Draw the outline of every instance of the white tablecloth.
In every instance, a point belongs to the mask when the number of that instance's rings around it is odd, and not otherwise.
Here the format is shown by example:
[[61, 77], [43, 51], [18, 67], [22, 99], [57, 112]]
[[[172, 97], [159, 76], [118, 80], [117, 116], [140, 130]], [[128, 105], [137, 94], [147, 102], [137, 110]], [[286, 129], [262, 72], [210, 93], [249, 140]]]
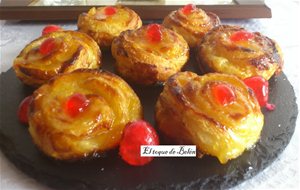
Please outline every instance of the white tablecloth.
[[[284, 1], [275, 0], [267, 2], [272, 9], [273, 15], [272, 19], [229, 20], [222, 21], [224, 23], [235, 24], [239, 24], [252, 31], [258, 31], [274, 39], [279, 43], [283, 50], [285, 60], [284, 71], [294, 88], [298, 98], [297, 103], [299, 106], [299, 86], [300, 76], [299, 71], [300, 59], [298, 56], [300, 53], [299, 44], [299, 12], [299, 1], [294, 0]], [[298, 118], [295, 132], [288, 146], [273, 164], [256, 176], [233, 188], [233, 190], [262, 189], [300, 189], [299, 180], [299, 128], [300, 124]], [[1, 21], [0, 60], [0, 68], [1, 72], [7, 71], [12, 65], [13, 60], [25, 45], [40, 35], [42, 28], [49, 23], [38, 23], [3, 21]], [[50, 189], [30, 178], [18, 170], [0, 151], [0, 190], [37, 190], [45, 190]], [[60, 25], [66, 29], [76, 29], [76, 25], [74, 21], [71, 23], [54, 23]]]

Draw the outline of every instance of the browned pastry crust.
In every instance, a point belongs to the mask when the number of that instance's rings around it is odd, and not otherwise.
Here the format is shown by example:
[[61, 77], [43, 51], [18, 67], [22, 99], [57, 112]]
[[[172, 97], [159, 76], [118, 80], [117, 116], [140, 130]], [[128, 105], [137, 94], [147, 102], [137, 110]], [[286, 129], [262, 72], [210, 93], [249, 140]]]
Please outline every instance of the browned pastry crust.
[[142, 27], [142, 22], [139, 16], [132, 10], [126, 7], [116, 6], [117, 11], [114, 15], [106, 16], [104, 15], [104, 11], [105, 7], [91, 8], [88, 13], [84, 13], [80, 14], [78, 19], [78, 23], [77, 23], [79, 31], [86, 33], [92, 37], [101, 47], [110, 47], [113, 40], [115, 38], [123, 31], [136, 29]]
[[[198, 150], [205, 154], [216, 156], [223, 165], [229, 160], [238, 157], [244, 150], [252, 147], [259, 138], [263, 126], [264, 118], [254, 94], [240, 79], [232, 75], [213, 73], [202, 76], [199, 76], [191, 72], [180, 72], [169, 78], [164, 87], [163, 91], [159, 97], [156, 106], [156, 120], [160, 132], [174, 143], [183, 144], [191, 144], [196, 145]], [[235, 101], [231, 104], [224, 106], [219, 104], [212, 94], [212, 85], [225, 84], [231, 88], [235, 95]]]
[[283, 65], [283, 61], [281, 49], [275, 41], [257, 32], [253, 33], [254, 37], [251, 40], [234, 42], [230, 40], [230, 36], [237, 31], [242, 31], [246, 30], [238, 26], [221, 25], [215, 28], [205, 35], [196, 52], [196, 56], [200, 69], [204, 72], [216, 72], [233, 74], [243, 79], [248, 77], [260, 75], [261, 76], [268, 80], [276, 73], [280, 73]]
[[130, 31], [126, 31], [113, 41], [112, 46], [112, 54], [116, 61], [116, 70], [122, 77], [139, 84], [148, 85], [166, 81], [168, 77], [180, 71], [189, 58], [189, 47], [183, 37], [173, 31], [161, 26], [162, 36], [161, 42], [157, 43], [150, 43], [147, 39], [147, 26], [144, 26], [139, 29]]
[[164, 26], [173, 30], [182, 35], [189, 45], [192, 48], [196, 47], [197, 43], [201, 40], [206, 33], [214, 27], [220, 24], [220, 20], [216, 14], [210, 12], [206, 12], [199, 8], [194, 9], [191, 14], [185, 15], [181, 10], [181, 9], [171, 12], [169, 15], [164, 18], [163, 24]]
[[[47, 155], [56, 159], [62, 160], [83, 158], [94, 153], [105, 151], [113, 148], [117, 146], [119, 142], [124, 128], [127, 123], [142, 118], [142, 108], [138, 97], [127, 83], [119, 77], [111, 73], [85, 69], [87, 70], [80, 69], [71, 73], [63, 74], [51, 79], [48, 83], [43, 85], [34, 92], [29, 115], [29, 131], [35, 144]], [[65, 110], [65, 105], [67, 98], [77, 93], [87, 96], [89, 103], [85, 110], [74, 118], [69, 115]]]
[[[101, 63], [100, 60], [101, 56], [101, 52], [96, 42], [86, 34], [74, 31], [56, 31], [42, 36], [28, 44], [21, 52], [14, 61], [13, 67], [18, 78], [23, 82], [28, 85], [35, 86], [39, 86], [45, 83], [54, 76], [60, 73], [70, 72], [77, 69], [82, 68], [86, 68], [93, 69], [100, 68]], [[39, 52], [39, 48], [43, 42], [51, 38], [56, 41], [57, 47], [54, 51], [49, 54], [44, 55]]]

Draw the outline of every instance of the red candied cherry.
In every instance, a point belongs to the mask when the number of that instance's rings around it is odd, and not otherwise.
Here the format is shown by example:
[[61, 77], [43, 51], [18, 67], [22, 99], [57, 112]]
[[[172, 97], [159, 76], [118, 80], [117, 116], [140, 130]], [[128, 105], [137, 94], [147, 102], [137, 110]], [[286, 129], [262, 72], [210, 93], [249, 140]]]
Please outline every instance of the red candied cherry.
[[230, 40], [234, 42], [243, 41], [247, 41], [254, 38], [254, 34], [250, 32], [243, 30], [235, 32], [232, 35], [231, 33]]
[[18, 117], [20, 122], [26, 124], [28, 123], [28, 116], [30, 103], [31, 103], [33, 98], [32, 96], [28, 96], [24, 98], [20, 104], [18, 108]]
[[104, 12], [104, 14], [108, 16], [113, 15], [117, 12], [117, 9], [115, 7], [107, 6], [109, 7], [105, 7]]
[[54, 38], [50, 38], [46, 39], [40, 46], [39, 51], [42, 55], [47, 55], [51, 53], [57, 46], [57, 44]]
[[56, 31], [61, 30], [63, 29], [59, 26], [55, 25], [48, 25], [45, 27], [44, 28], [42, 31], [42, 35], [43, 35]]
[[89, 101], [86, 97], [85, 95], [79, 93], [75, 93], [69, 97], [65, 103], [65, 111], [68, 115], [72, 117], [76, 117], [79, 113], [83, 112], [88, 105], [89, 105]]
[[234, 92], [231, 87], [226, 84], [215, 84], [217, 85], [213, 85], [211, 89], [212, 91], [213, 96], [217, 102], [223, 106], [225, 106], [229, 105], [235, 101], [236, 97]]
[[129, 164], [135, 166], [141, 166], [146, 164], [153, 160], [153, 157], [141, 157], [140, 153], [141, 147], [141, 145], [158, 145], [159, 143], [159, 139], [157, 134], [153, 127], [148, 123], [142, 120], [137, 120], [139, 121], [132, 122], [127, 124], [124, 130], [123, 136], [121, 140], [119, 149], [119, 153], [123, 160]]
[[149, 24], [147, 27], [147, 37], [150, 42], [155, 43], [160, 42], [162, 39], [162, 35], [161, 26], [158, 24]]
[[255, 94], [258, 101], [261, 107], [265, 107], [269, 110], [273, 110], [275, 109], [275, 105], [271, 104], [268, 103], [269, 88], [269, 84], [267, 80], [260, 76], [253, 76], [255, 77], [251, 77], [244, 79], [244, 82], [248, 87], [252, 89]]
[[181, 10], [185, 15], [187, 15], [191, 13], [192, 11], [196, 9], [196, 6], [193, 4], [188, 4], [184, 6]]

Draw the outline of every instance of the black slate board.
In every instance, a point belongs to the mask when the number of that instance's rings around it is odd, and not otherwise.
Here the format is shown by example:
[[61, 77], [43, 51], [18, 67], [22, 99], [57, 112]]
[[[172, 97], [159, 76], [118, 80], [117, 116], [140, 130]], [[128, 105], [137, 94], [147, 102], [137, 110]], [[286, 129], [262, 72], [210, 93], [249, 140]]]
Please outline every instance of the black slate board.
[[[285, 148], [289, 142], [294, 132], [296, 120], [298, 112], [294, 90], [284, 74], [274, 77], [270, 81], [270, 102], [276, 104], [276, 110], [271, 112], [263, 110], [265, 117], [265, 124], [261, 138], [253, 150], [244, 152], [241, 156], [234, 160], [230, 161], [225, 165], [221, 165], [216, 158], [206, 156], [202, 159], [192, 158], [157, 158], [148, 165], [141, 167], [132, 167], [123, 162], [118, 155], [117, 150], [108, 153], [96, 159], [72, 162], [68, 162], [56, 161], [43, 155], [35, 146], [32, 142], [26, 126], [19, 123], [16, 114], [18, 105], [24, 97], [32, 93], [32, 89], [25, 86], [17, 79], [12, 69], [7, 72], [1, 74], [0, 79], [1, 114], [0, 145], [2, 151], [18, 168], [40, 182], [57, 189], [90, 189], [184, 189], [222, 189], [232, 187], [257, 174], [273, 162], [277, 157]], [[162, 86], [148, 87], [132, 86], [141, 99], [145, 111], [145, 119], [153, 124], [154, 106], [157, 98], [162, 89]], [[112, 66], [113, 62], [110, 56], [106, 56], [103, 67], [107, 70], [113, 71]], [[185, 69], [188, 70], [195, 70], [190, 62]]]

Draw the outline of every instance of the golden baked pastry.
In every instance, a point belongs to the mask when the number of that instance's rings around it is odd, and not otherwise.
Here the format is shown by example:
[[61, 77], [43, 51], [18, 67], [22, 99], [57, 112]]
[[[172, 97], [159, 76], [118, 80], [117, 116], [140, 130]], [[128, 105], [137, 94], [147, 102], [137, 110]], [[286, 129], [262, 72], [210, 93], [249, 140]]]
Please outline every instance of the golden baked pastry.
[[91, 8], [87, 13], [83, 13], [79, 15], [78, 21], [77, 26], [78, 24], [78, 30], [86, 33], [92, 37], [99, 44], [101, 48], [104, 47], [110, 47], [113, 40], [115, 38], [123, 31], [136, 29], [142, 27], [142, 22], [139, 16], [132, 10], [126, 7], [117, 6], [115, 7], [105, 7]]
[[189, 58], [189, 49], [188, 45], [182, 36], [158, 24], [150, 24], [150, 25], [142, 27], [136, 30], [126, 31], [113, 41], [112, 46], [112, 54], [116, 61], [116, 69], [119, 74], [125, 78], [136, 83], [148, 85], [166, 81], [168, 77], [180, 71]]
[[205, 154], [217, 157], [222, 164], [241, 155], [245, 149], [251, 148], [259, 138], [264, 122], [264, 117], [254, 94], [240, 79], [232, 75], [213, 73], [202, 76], [199, 76], [191, 72], [180, 72], [169, 78], [165, 85], [163, 90], [158, 99], [156, 106], [156, 119], [160, 132], [171, 141], [180, 144], [191, 144], [196, 145], [198, 150]]
[[21, 52], [14, 61], [13, 67], [18, 78], [27, 85], [36, 86], [40, 86], [56, 75], [60, 73], [70, 72], [77, 69], [82, 68], [96, 69], [100, 67], [101, 52], [96, 42], [86, 34], [74, 31], [55, 31], [42, 36], [28, 44]]
[[80, 69], [73, 72], [60, 75], [52, 79], [47, 83], [43, 85], [34, 92], [29, 114], [29, 130], [34, 142], [44, 153], [53, 158], [62, 160], [82, 158], [97, 152], [102, 152], [113, 148], [117, 146], [119, 142], [124, 128], [127, 123], [142, 118], [142, 108], [138, 97], [127, 83], [119, 77], [111, 73], [88, 69]]
[[201, 40], [206, 33], [214, 27], [220, 24], [220, 20], [216, 14], [210, 12], [206, 12], [200, 8], [196, 8], [196, 6], [189, 4], [184, 7], [174, 11], [164, 18], [163, 23], [164, 26], [173, 30], [184, 37], [184, 38], [188, 43], [191, 48], [192, 48], [196, 47], [197, 43]]
[[259, 75], [268, 80], [272, 77], [274, 73], [279, 73], [281, 70], [283, 65], [283, 61], [281, 49], [275, 41], [257, 32], [252, 33], [245, 30], [245, 29], [238, 26], [220, 25], [209, 32], [203, 39], [196, 52], [196, 56], [200, 69], [204, 72], [216, 72], [233, 74], [243, 79], [246, 78]]

